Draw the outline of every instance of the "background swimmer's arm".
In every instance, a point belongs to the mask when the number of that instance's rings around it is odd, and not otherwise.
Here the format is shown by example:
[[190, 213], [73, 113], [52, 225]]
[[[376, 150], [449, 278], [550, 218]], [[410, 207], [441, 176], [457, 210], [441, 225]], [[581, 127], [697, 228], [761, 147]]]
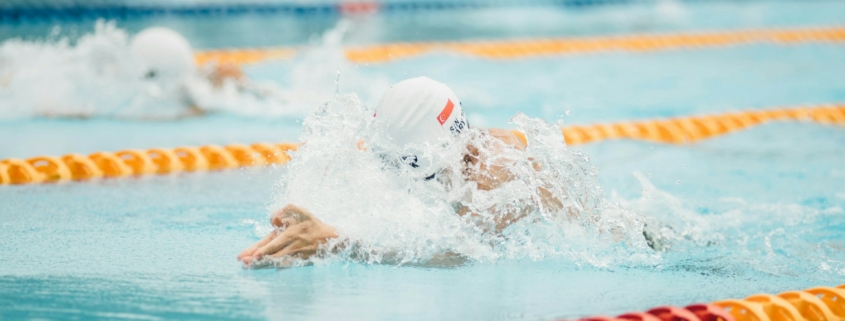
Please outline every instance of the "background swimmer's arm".
[[239, 83], [245, 80], [244, 74], [241, 69], [237, 66], [233, 64], [229, 63], [218, 63], [208, 75], [208, 79], [211, 81], [212, 85], [216, 88], [221, 88], [226, 80], [230, 80]]

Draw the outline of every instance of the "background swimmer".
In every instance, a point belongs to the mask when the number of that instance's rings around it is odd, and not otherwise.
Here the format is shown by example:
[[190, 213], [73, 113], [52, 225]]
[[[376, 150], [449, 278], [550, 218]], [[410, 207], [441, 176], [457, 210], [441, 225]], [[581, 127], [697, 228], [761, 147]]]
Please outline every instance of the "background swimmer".
[[[383, 97], [375, 111], [376, 130], [384, 134], [384, 139], [369, 147], [368, 152], [379, 154], [386, 164], [385, 168], [389, 170], [393, 167], [411, 171], [418, 181], [431, 182], [436, 188], [455, 189], [466, 186], [479, 191], [494, 191], [523, 177], [513, 171], [517, 162], [528, 163], [532, 172], [542, 171], [543, 164], [525, 157], [526, 141], [519, 133], [496, 129], [471, 131], [458, 98], [447, 86], [425, 77], [420, 77], [403, 81], [391, 87]], [[307, 209], [293, 204], [289, 204], [272, 215], [271, 222], [277, 229], [239, 254], [238, 258], [248, 267], [261, 267], [276, 264], [287, 265], [292, 259], [306, 259], [318, 253], [324, 244], [337, 247], [354, 246], [355, 240], [348, 242], [330, 242], [340, 237], [336, 228], [325, 223]], [[525, 218], [530, 212], [541, 210], [546, 213], [557, 213], [565, 220], [575, 219], [579, 214], [579, 209], [588, 207], [589, 199], [574, 199], [554, 186], [555, 176], [531, 174], [539, 178], [527, 193], [534, 196], [524, 201], [507, 204], [487, 204], [482, 200], [468, 197], [452, 202], [454, 212], [469, 226], [494, 238], [500, 238], [503, 231], [511, 225]], [[463, 157], [458, 168], [432, 156], [433, 151], [449, 146], [461, 148]], [[460, 253], [447, 251], [431, 258], [426, 264], [454, 264], [463, 260]]]
[[198, 76], [209, 81], [215, 89], [219, 89], [229, 82], [242, 91], [250, 85], [238, 67], [230, 64], [216, 64], [197, 68], [194, 58], [194, 53], [188, 41], [180, 34], [170, 29], [162, 27], [152, 27], [139, 32], [132, 40], [130, 44], [131, 51], [140, 68], [143, 79], [149, 83], [150, 91], [155, 92], [159, 95], [170, 96], [176, 101], [180, 101], [186, 110], [185, 116], [200, 115], [207, 112], [197, 100], [188, 83], [195, 81], [194, 77]]
[[288, 99], [272, 84], [257, 83], [249, 80], [237, 66], [229, 64], [209, 64], [201, 66], [196, 65], [193, 48], [182, 35], [170, 29], [159, 27], [148, 28], [131, 37], [113, 24], [101, 21], [96, 24], [95, 33], [82, 36], [72, 44], [66, 38], [43, 42], [12, 39], [0, 44], [0, 118], [36, 116], [72, 118], [107, 117], [138, 119], [172, 119], [220, 111], [225, 112], [266, 114], [283, 113]]

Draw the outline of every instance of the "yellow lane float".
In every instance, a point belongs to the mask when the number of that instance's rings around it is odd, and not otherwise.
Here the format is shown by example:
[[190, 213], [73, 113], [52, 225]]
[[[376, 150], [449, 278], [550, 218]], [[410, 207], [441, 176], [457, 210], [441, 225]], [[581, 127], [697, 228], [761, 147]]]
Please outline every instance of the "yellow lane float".
[[756, 294], [743, 299], [728, 299], [706, 304], [694, 304], [684, 307], [664, 306], [651, 309], [645, 312], [630, 312], [615, 317], [599, 316], [582, 318], [578, 321], [841, 321], [845, 320], [845, 285], [841, 285], [836, 288], [828, 287], [817, 287], [801, 291], [787, 291], [777, 295], [763, 294]]
[[[88, 155], [70, 154], [59, 157], [40, 156], [24, 160], [15, 158], [0, 160], [0, 185], [52, 182], [71, 180], [85, 180], [103, 177], [109, 178], [141, 175], [174, 173], [184, 171], [221, 170], [242, 167], [272, 164], [283, 164], [290, 160], [289, 152], [297, 150], [298, 144], [284, 143], [279, 144], [258, 143], [250, 145], [234, 144], [225, 146], [207, 145], [199, 147], [155, 148], [145, 150], [129, 149], [112, 153], [104, 151]], [[803, 121], [827, 124], [845, 124], [845, 105], [825, 105], [821, 106], [748, 111], [722, 114], [665, 119], [565, 127], [560, 129], [567, 145], [577, 145], [611, 139], [632, 139], [675, 144], [693, 143], [697, 141], [722, 135], [770, 121]], [[525, 141], [525, 135], [518, 131], [512, 131]]]
[[[480, 41], [399, 43], [359, 46], [344, 49], [344, 54], [349, 61], [357, 63], [377, 63], [416, 56], [432, 52], [448, 52], [490, 59], [511, 59], [528, 57], [615, 51], [644, 52], [664, 50], [714, 47], [756, 43], [768, 43], [782, 45], [789, 45], [812, 42], [837, 43], [845, 43], [845, 27], [820, 28], [745, 30], [673, 34], [651, 34], [571, 38]], [[202, 51], [195, 54], [196, 64], [203, 65], [213, 63], [238, 65], [290, 58], [303, 49], [296, 47], [278, 47], [276, 48], [251, 48]]]

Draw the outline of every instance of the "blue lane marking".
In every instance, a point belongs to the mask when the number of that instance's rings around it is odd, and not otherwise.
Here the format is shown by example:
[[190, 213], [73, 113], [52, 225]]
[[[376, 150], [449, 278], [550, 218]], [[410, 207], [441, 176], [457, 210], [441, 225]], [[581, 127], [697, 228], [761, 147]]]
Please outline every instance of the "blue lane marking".
[[[22, 5], [0, 4], [0, 23], [13, 23], [48, 20], [53, 21], [92, 19], [101, 18], [121, 20], [157, 16], [216, 16], [254, 14], [285, 14], [301, 16], [316, 15], [337, 15], [344, 11], [339, 4], [332, 3], [314, 4], [297, 4], [293, 3], [283, 4], [208, 4], [177, 6], [151, 6], [119, 4], [109, 4], [104, 1], [96, 1], [102, 4], [91, 6], [80, 5], [78, 1], [64, 1], [59, 0], [50, 5], [45, 2], [38, 2]], [[500, 7], [518, 7], [543, 5], [570, 8], [582, 8], [606, 5], [634, 3], [654, 3], [656, 0], [529, 0], [479, 1], [470, 0], [455, 2], [436, 1], [414, 2], [391, 2], [379, 3], [377, 11], [383, 13], [428, 10], [443, 10]], [[716, 1], [747, 2], [756, 0], [681, 0], [691, 2]], [[361, 4], [372, 2], [353, 2]]]
[[234, 5], [206, 5], [184, 6], [134, 6], [118, 5], [85, 7], [81, 6], [61, 7], [30, 7], [4, 8], [0, 9], [0, 22], [21, 22], [33, 20], [70, 20], [91, 18], [127, 19], [132, 18], [167, 15], [172, 16], [204, 16], [250, 14], [272, 14], [285, 13], [297, 15], [324, 14], [332, 14], [340, 12], [335, 5], [249, 5], [238, 4]]

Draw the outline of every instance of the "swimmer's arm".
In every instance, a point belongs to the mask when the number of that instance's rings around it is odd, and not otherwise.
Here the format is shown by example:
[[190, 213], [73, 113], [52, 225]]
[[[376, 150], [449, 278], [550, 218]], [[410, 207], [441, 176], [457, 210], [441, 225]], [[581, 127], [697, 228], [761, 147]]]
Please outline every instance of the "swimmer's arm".
[[[514, 178], [508, 168], [511, 164], [507, 160], [503, 163], [482, 156], [477, 147], [469, 145], [464, 161], [470, 169], [464, 174], [468, 175], [468, 179], [475, 182], [479, 190], [494, 190]], [[484, 209], [476, 209], [484, 212], [484, 215], [476, 212], [465, 204], [460, 204], [456, 209], [457, 214], [465, 219], [470, 220], [486, 233], [494, 232], [498, 234], [510, 225], [524, 217], [530, 209], [525, 208], [521, 209], [510, 208], [502, 209], [495, 207]], [[511, 132], [505, 130], [492, 128], [488, 130], [488, 134], [503, 144], [492, 143], [486, 146], [486, 150], [493, 154], [501, 153], [506, 148], [513, 148], [524, 151], [526, 144]]]
[[492, 214], [493, 219], [491, 220], [483, 218], [484, 216], [473, 211], [467, 205], [461, 205], [457, 212], [460, 217], [474, 221], [478, 227], [482, 229], [486, 233], [494, 232], [494, 233], [499, 234], [510, 225], [518, 221], [526, 216], [531, 209], [527, 207], [520, 209], [511, 209], [503, 211], [500, 211], [494, 208], [487, 209], [487, 213]]
[[321, 221], [306, 209], [291, 204], [273, 214], [271, 222], [277, 229], [271, 232], [264, 238], [241, 252], [238, 256], [238, 260], [243, 262], [245, 267], [256, 268], [267, 267], [269, 262], [271, 266], [281, 261], [297, 259], [307, 259], [316, 254], [322, 245], [328, 243], [330, 239], [335, 239], [339, 237], [335, 228]]
[[[493, 216], [492, 223], [481, 226], [485, 232], [492, 232], [500, 233], [510, 225], [520, 220], [537, 207], [542, 207], [553, 210], [559, 210], [565, 207], [559, 197], [550, 191], [551, 184], [547, 182], [537, 187], [537, 197], [535, 204], [525, 206], [521, 208], [510, 208], [504, 209], [490, 208], [485, 211]], [[475, 179], [480, 189], [491, 190], [499, 187], [504, 183], [514, 179], [506, 164], [487, 164], [482, 167], [485, 174], [477, 175]], [[520, 150], [525, 150], [527, 143], [525, 139], [514, 132], [500, 129], [488, 129], [489, 134], [510, 147]], [[463, 217], [474, 219], [478, 222], [491, 221], [480, 219], [481, 215], [474, 213], [468, 206], [462, 205], [458, 208], [457, 214]], [[540, 171], [543, 165], [534, 161], [533, 166], [535, 170]], [[477, 154], [472, 157], [478, 158]], [[472, 159], [473, 164], [477, 162]]]
[[[407, 261], [400, 253], [396, 251], [374, 252], [360, 251], [356, 249], [352, 249], [350, 257], [353, 261], [364, 262], [370, 262], [387, 265], [415, 266], [420, 267], [456, 267], [464, 264], [469, 260], [464, 256], [456, 252], [448, 251], [435, 254], [429, 258], [424, 260]], [[341, 246], [344, 250], [346, 246], [359, 247], [354, 241]]]
[[[564, 208], [563, 204], [558, 197], [551, 193], [547, 188], [540, 186], [537, 194], [539, 198], [534, 205], [527, 205], [520, 208], [515, 208], [509, 207], [506, 209], [490, 208], [485, 211], [493, 217], [491, 224], [483, 224], [487, 220], [481, 219], [482, 215], [474, 212], [466, 205], [461, 205], [457, 212], [459, 216], [475, 220], [482, 229], [486, 232], [491, 232], [500, 233], [509, 226], [525, 217], [539, 205], [551, 211], [557, 211]], [[573, 208], [566, 211], [567, 218], [573, 219], [577, 214]]]
[[[339, 239], [336, 229], [320, 220], [306, 209], [291, 204], [273, 214], [271, 224], [279, 229], [269, 233], [266, 237], [244, 250], [238, 255], [238, 259], [244, 263], [244, 267], [251, 268], [283, 267], [290, 266], [295, 259], [307, 259], [317, 254], [321, 246], [328, 244], [334, 239]], [[459, 254], [449, 251], [437, 254], [425, 261], [405, 262], [397, 251], [389, 251], [378, 253], [360, 251], [353, 247], [359, 247], [357, 242], [345, 240], [340, 242], [334, 242], [330, 251], [334, 253], [351, 250], [353, 260], [366, 262], [375, 260], [377, 255], [377, 262], [382, 264], [436, 267], [448, 267], [461, 265], [466, 262], [466, 258]]]
[[[539, 198], [537, 204], [551, 210], [559, 210], [564, 208], [563, 202], [561, 200], [559, 195], [550, 191], [553, 186], [548, 182], [544, 182], [538, 187], [537, 194]], [[491, 129], [490, 134], [507, 144], [519, 150], [525, 150], [527, 147], [527, 141], [524, 133], [517, 131], [510, 131], [499, 129]], [[532, 162], [532, 167], [537, 171], [542, 171], [542, 164], [533, 160], [532, 158], [527, 159]], [[567, 215], [572, 216], [572, 212]]]
[[245, 77], [241, 69], [236, 65], [229, 63], [219, 63], [210, 71], [207, 77], [212, 84], [216, 88], [220, 88], [228, 80], [236, 82], [234, 83], [239, 83], [245, 81]]

